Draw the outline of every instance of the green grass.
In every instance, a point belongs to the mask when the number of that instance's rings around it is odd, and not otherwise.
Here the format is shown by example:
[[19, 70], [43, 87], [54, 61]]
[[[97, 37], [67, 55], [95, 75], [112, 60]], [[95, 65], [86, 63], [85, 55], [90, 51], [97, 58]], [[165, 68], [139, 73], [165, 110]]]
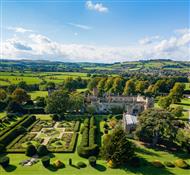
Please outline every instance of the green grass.
[[47, 91], [32, 91], [34, 92], [30, 92], [29, 95], [30, 95], [32, 100], [36, 99], [36, 97], [40, 96], [41, 97], [45, 97], [49, 94], [48, 93]]
[[190, 83], [185, 83], [185, 90], [190, 90]]
[[50, 114], [33, 114], [35, 115], [37, 119], [46, 120], [51, 120]]
[[0, 112], [0, 119], [6, 116], [6, 112]]

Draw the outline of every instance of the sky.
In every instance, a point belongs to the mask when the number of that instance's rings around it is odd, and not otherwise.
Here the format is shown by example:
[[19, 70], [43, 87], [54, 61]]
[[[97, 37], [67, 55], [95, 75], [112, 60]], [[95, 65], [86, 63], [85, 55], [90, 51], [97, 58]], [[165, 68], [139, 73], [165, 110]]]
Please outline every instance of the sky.
[[106, 0], [102, 1], [76, 0], [1, 0], [1, 22], [0, 51], [1, 59], [40, 59], [56, 61], [83, 62], [100, 62], [109, 63], [121, 61], [132, 61], [141, 59], [169, 59], [190, 61], [190, 1], [188, 0]]

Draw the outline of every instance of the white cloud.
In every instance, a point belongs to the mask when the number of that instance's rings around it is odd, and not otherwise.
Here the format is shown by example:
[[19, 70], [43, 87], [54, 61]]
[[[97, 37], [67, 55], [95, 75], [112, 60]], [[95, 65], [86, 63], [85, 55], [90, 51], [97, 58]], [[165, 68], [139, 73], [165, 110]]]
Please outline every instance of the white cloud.
[[99, 12], [106, 13], [104, 12], [108, 12], [108, 8], [101, 3], [94, 3], [91, 1], [86, 1], [86, 5], [85, 3], [87, 9], [92, 10]]
[[0, 45], [2, 49], [1, 54], [3, 58], [11, 59], [9, 58], [18, 59], [23, 58], [34, 59], [59, 60], [64, 61], [81, 62], [108, 62], [127, 61], [132, 61], [142, 59], [165, 59], [185, 60], [189, 60], [190, 50], [190, 35], [189, 30], [180, 34], [175, 34], [168, 38], [162, 39], [157, 39], [159, 37], [152, 37], [156, 39], [156, 41], [149, 44], [138, 44], [121, 47], [99, 46], [95, 45], [69, 44], [59, 43], [50, 39], [46, 36], [39, 34], [30, 34], [24, 38], [14, 37], [5, 41], [2, 46]]
[[160, 36], [156, 35], [157, 36], [146, 37], [142, 39], [139, 40], [139, 43], [143, 45], [148, 44], [152, 44], [154, 42], [159, 40], [160, 38]]
[[73, 23], [69, 23], [69, 25], [82, 29], [86, 30], [90, 30], [91, 28], [91, 27], [86, 25]]
[[32, 32], [32, 30], [23, 28], [24, 27], [9, 27], [6, 29], [11, 30], [15, 32], [20, 33]]

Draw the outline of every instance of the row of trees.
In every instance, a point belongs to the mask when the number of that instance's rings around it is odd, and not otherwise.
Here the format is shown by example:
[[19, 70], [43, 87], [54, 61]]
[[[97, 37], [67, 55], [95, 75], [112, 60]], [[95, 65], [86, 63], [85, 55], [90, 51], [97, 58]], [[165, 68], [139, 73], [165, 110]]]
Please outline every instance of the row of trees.
[[[150, 84], [152, 83], [147, 80], [138, 80], [134, 78], [133, 79], [129, 79], [127, 80], [121, 77], [94, 77], [96, 78], [91, 78], [91, 79], [88, 84], [88, 89], [91, 90], [96, 87], [97, 88], [98, 88], [100, 95], [101, 95], [106, 92], [110, 93], [119, 94], [132, 95], [139, 94], [152, 96], [153, 95], [157, 96], [157, 95], [165, 93], [169, 93], [172, 88], [173, 88], [175, 84], [178, 79], [172, 79], [166, 78], [157, 80], [155, 84]], [[183, 94], [183, 89], [184, 88], [180, 89], [180, 93], [182, 92]], [[176, 87], [173, 90], [175, 94], [176, 92]]]

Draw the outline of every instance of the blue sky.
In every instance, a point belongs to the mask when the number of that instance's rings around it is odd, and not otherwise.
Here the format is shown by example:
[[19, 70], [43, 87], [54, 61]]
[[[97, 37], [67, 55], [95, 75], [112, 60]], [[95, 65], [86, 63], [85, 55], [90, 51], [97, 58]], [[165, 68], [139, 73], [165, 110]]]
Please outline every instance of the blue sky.
[[[36, 0], [30, 1], [23, 1], [19, 0], [15, 1], [7, 0], [2, 2], [2, 24], [1, 28], [3, 33], [1, 37], [2, 43], [8, 47], [14, 47], [17, 54], [8, 54], [9, 50], [3, 49], [2, 57], [17, 58], [62, 60], [65, 61], [89, 61], [108, 62], [143, 59], [160, 58], [166, 58], [184, 60], [188, 59], [189, 49], [189, 0], [177, 0], [166, 1], [162, 0], [148, 1], [133, 0], [127, 1], [106, 0], [102, 1], [66, 1], [62, 0], [56, 1], [48, 1], [42, 0], [37, 2]], [[24, 48], [32, 48], [27, 50], [21, 49], [20, 54], [18, 54], [19, 45], [27, 46]], [[49, 40], [48, 44], [38, 40], [45, 38]], [[158, 55], [146, 50], [154, 50], [154, 52], [161, 50]], [[36, 50], [37, 47], [41, 47], [41, 50]], [[46, 54], [45, 49], [49, 49]], [[183, 52], [187, 52], [184, 57]], [[64, 50], [71, 49], [68, 51]]]

